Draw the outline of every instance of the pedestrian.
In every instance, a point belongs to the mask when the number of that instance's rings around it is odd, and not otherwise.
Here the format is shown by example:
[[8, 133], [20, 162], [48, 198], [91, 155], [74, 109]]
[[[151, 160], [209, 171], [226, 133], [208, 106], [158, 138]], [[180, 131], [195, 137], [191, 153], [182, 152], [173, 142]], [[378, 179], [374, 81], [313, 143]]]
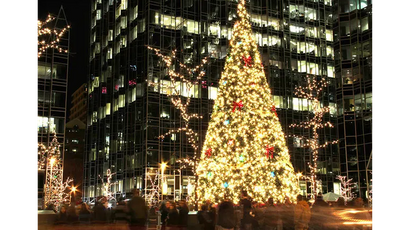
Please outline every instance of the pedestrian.
[[329, 229], [328, 220], [330, 209], [329, 205], [324, 201], [322, 196], [319, 195], [316, 199], [316, 200], [311, 209], [311, 220], [309, 225], [309, 229], [312, 230], [322, 230]]
[[79, 219], [80, 223], [88, 223], [90, 221], [91, 217], [91, 212], [90, 212], [87, 204], [86, 203], [82, 203], [81, 206], [79, 213]]
[[113, 218], [115, 223], [128, 224], [129, 220], [128, 215], [128, 209], [124, 200], [120, 199], [122, 200], [119, 200], [118, 204], [113, 211]]
[[204, 230], [214, 230], [215, 228], [212, 220], [208, 210], [208, 206], [206, 204], [202, 204], [200, 212], [199, 210], [197, 214], [198, 221], [201, 226], [201, 229]]
[[100, 199], [102, 200], [96, 202], [94, 207], [93, 210], [93, 222], [99, 224], [105, 224], [107, 221], [107, 217], [108, 213], [105, 204], [104, 206], [105, 201], [104, 199]]
[[170, 208], [168, 213], [167, 222], [166, 220], [167, 224], [166, 230], [179, 230], [179, 224], [180, 220], [179, 218], [179, 214], [176, 208], [176, 204], [173, 202], [170, 203]]
[[298, 195], [297, 198], [297, 204], [295, 207], [294, 216], [295, 230], [307, 230], [308, 228], [311, 216], [310, 208], [308, 203], [305, 201], [301, 195]]
[[78, 216], [76, 212], [75, 202], [71, 202], [70, 206], [67, 209], [67, 219], [69, 223], [76, 223], [78, 220]]
[[281, 205], [279, 211], [280, 211], [280, 215], [279, 216], [282, 223], [283, 230], [294, 230], [294, 206], [290, 201], [288, 197], [285, 198], [285, 203]]
[[251, 230], [252, 226], [253, 218], [250, 213], [252, 210], [252, 202], [250, 197], [248, 196], [247, 191], [242, 191], [242, 198], [240, 202], [242, 206], [243, 210], [243, 217], [241, 225], [243, 229], [247, 230]]
[[235, 224], [235, 215], [233, 203], [228, 199], [225, 197], [224, 201], [219, 204], [218, 209], [217, 219], [216, 228], [218, 230], [234, 230]]
[[181, 200], [177, 203], [179, 203], [178, 211], [179, 215], [179, 223], [181, 230], [185, 230], [187, 227], [188, 220], [188, 216], [189, 210], [185, 200]]
[[265, 207], [263, 203], [260, 203], [254, 202], [253, 209], [252, 208], [253, 224], [253, 229], [261, 229], [263, 225], [264, 219], [264, 213], [266, 208]]
[[139, 190], [135, 189], [133, 191], [133, 195], [132, 199], [128, 202], [128, 208], [130, 216], [130, 228], [133, 228], [132, 229], [141, 227], [145, 226], [147, 218], [148, 213], [148, 209], [143, 198], [139, 196]]
[[264, 230], [277, 230], [278, 228], [279, 213], [277, 208], [274, 205], [273, 198], [269, 198], [268, 201], [268, 203], [264, 213], [264, 220], [263, 224], [264, 226]]
[[64, 205], [62, 205], [58, 214], [56, 224], [67, 224], [68, 217], [67, 216], [67, 211], [66, 213], [67, 207]]
[[163, 201], [160, 208], [161, 218], [161, 229], [165, 230], [166, 222], [170, 206], [170, 202], [168, 201], [164, 202]]

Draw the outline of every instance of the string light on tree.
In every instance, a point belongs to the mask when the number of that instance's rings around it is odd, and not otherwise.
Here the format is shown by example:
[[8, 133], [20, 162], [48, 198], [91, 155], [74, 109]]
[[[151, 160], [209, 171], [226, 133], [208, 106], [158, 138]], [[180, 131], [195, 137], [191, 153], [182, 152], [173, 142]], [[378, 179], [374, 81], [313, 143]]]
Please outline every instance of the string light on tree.
[[47, 19], [43, 22], [39, 20], [38, 21], [37, 23], [38, 27], [38, 58], [40, 58], [42, 54], [46, 52], [47, 49], [55, 49], [59, 51], [57, 52], [64, 53], [68, 53], [68, 50], [61, 47], [59, 47], [60, 40], [64, 35], [70, 28], [70, 26], [69, 25], [65, 27], [62, 29], [51, 29], [46, 26], [51, 22], [55, 20], [55, 18], [50, 15], [48, 15]]
[[[193, 185], [196, 189], [197, 174], [196, 176], [196, 168], [199, 157], [198, 156], [199, 152], [198, 133], [189, 127], [192, 119], [202, 119], [202, 116], [196, 113], [190, 113], [188, 109], [191, 101], [191, 97], [183, 98], [181, 96], [180, 91], [178, 86], [185, 84], [187, 91], [191, 92], [192, 87], [199, 84], [206, 73], [203, 69], [209, 62], [209, 57], [203, 58], [198, 65], [193, 68], [187, 66], [177, 59], [176, 55], [177, 49], [173, 50], [170, 55], [165, 55], [158, 49], [148, 46], [147, 49], [154, 51], [157, 56], [165, 63], [171, 82], [169, 86], [159, 85], [161, 87], [168, 87], [172, 90], [167, 94], [175, 108], [179, 110], [182, 118], [183, 126], [176, 129], [171, 129], [166, 133], [158, 137], [163, 140], [167, 136], [178, 133], [183, 132], [187, 135], [188, 141], [194, 150], [193, 156], [179, 159], [176, 162], [181, 164], [180, 169], [191, 168], [196, 178]], [[180, 68], [180, 72], [175, 71], [173, 67], [177, 62]], [[149, 86], [157, 87], [159, 84], [152, 82], [148, 82]]]
[[68, 189], [70, 186], [68, 185], [74, 181], [69, 177], [63, 182], [63, 160], [60, 153], [60, 145], [57, 139], [56, 133], [53, 131], [53, 138], [48, 147], [47, 147], [42, 143], [38, 143], [38, 170], [46, 170], [46, 181], [44, 187], [44, 205], [50, 205], [52, 204], [55, 210], [58, 210], [60, 204], [69, 201], [69, 197], [70, 193]]
[[114, 200], [115, 200], [115, 197], [112, 191], [111, 190], [112, 185], [117, 183], [112, 183], [111, 180], [112, 180], [112, 176], [116, 174], [114, 173], [112, 173], [110, 169], [107, 169], [106, 174], [106, 182], [104, 182], [104, 179], [99, 175], [98, 175], [101, 180], [103, 192], [103, 197], [106, 198], [107, 201]]
[[306, 142], [300, 147], [309, 147], [312, 155], [311, 162], [308, 162], [308, 164], [310, 171], [309, 179], [312, 197], [315, 200], [319, 192], [318, 190], [317, 169], [317, 164], [319, 149], [324, 148], [329, 145], [336, 144], [339, 142], [337, 140], [333, 141], [326, 141], [320, 145], [319, 140], [319, 135], [318, 130], [326, 127], [333, 128], [332, 122], [327, 122], [323, 123], [323, 117], [325, 113], [329, 113], [330, 110], [329, 107], [321, 107], [320, 102], [321, 94], [323, 90], [327, 85], [326, 79], [322, 78], [320, 81], [316, 81], [316, 79], [311, 80], [308, 76], [307, 78], [307, 86], [304, 87], [300, 86], [295, 88], [295, 95], [300, 98], [304, 98], [308, 100], [312, 103], [313, 112], [314, 116], [307, 121], [303, 121], [297, 124], [293, 124], [288, 127], [292, 128], [311, 129], [313, 134], [312, 138], [308, 138], [300, 136], [295, 135], [291, 135], [288, 137], [298, 137]]
[[[246, 12], [244, 0], [239, 0], [237, 13], [239, 17], [234, 26], [230, 46], [230, 52], [227, 56], [223, 73], [220, 80], [218, 93], [206, 136], [197, 172], [199, 177], [197, 190], [199, 201], [209, 200], [218, 203], [226, 196], [235, 203], [239, 203], [241, 190], [246, 190], [253, 200], [259, 202], [265, 202], [272, 197], [274, 201], [284, 203], [287, 197], [294, 203], [299, 192], [297, 180], [290, 158], [281, 125], [276, 114], [272, 112], [273, 102], [269, 85], [266, 79], [257, 44], [253, 37], [248, 13]], [[207, 154], [207, 149], [212, 149], [212, 155]], [[229, 125], [226, 123], [229, 118]]]
[[335, 177], [341, 182], [341, 189], [340, 187], [341, 197], [345, 198], [344, 199], [345, 205], [347, 205], [347, 202], [350, 201], [355, 198], [355, 194], [352, 191], [352, 190], [356, 185], [356, 183], [352, 183], [352, 177], [351, 179], [347, 179], [347, 178], [348, 177], [339, 175]]

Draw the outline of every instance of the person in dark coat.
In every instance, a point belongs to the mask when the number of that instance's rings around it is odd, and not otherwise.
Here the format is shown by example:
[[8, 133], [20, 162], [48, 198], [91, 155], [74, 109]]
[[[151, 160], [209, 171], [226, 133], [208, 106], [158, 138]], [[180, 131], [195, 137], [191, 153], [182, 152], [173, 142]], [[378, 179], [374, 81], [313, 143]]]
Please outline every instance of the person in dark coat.
[[69, 223], [76, 223], [78, 221], [78, 217], [76, 211], [75, 203], [73, 201], [69, 207], [68, 206], [67, 213], [67, 219]]
[[226, 199], [224, 201], [219, 204], [218, 209], [217, 221], [216, 225], [220, 228], [229, 230], [227, 229], [233, 230], [235, 226], [235, 215], [233, 203], [230, 200]]
[[167, 229], [172, 230], [176, 229], [175, 230], [179, 229], [179, 225], [180, 221], [179, 214], [176, 208], [176, 204], [173, 202], [170, 203], [170, 208], [168, 213], [168, 217], [166, 223], [167, 221]]
[[135, 189], [134, 189], [133, 193], [133, 197], [128, 203], [128, 208], [130, 215], [130, 224], [134, 226], [145, 226], [145, 224], [147, 220], [148, 212], [148, 208], [145, 203], [145, 200], [141, 197], [139, 195], [139, 190]]
[[201, 226], [201, 229], [206, 230], [212, 230], [216, 229], [214, 227], [213, 221], [208, 211], [208, 207], [206, 204], [202, 204], [200, 212], [199, 210], [197, 214], [198, 221]]
[[85, 222], [89, 222], [91, 218], [91, 212], [90, 212], [86, 203], [82, 203], [81, 206], [81, 208], [79, 212], [79, 221], [83, 223]]
[[274, 206], [273, 198], [269, 198], [268, 201], [268, 203], [264, 213], [264, 222], [263, 220], [265, 230], [275, 230], [278, 228], [279, 216], [278, 208]]
[[128, 215], [128, 209], [126, 205], [125, 201], [121, 200], [113, 211], [113, 218], [115, 223], [128, 223], [129, 220]]
[[283, 226], [283, 230], [294, 230], [294, 209], [295, 205], [294, 205], [290, 202], [288, 198], [286, 198], [285, 203], [285, 204], [281, 206], [280, 212]]
[[188, 216], [189, 210], [185, 200], [180, 200], [179, 203], [178, 211], [179, 213], [179, 224], [182, 230], [187, 228]]
[[58, 214], [56, 224], [67, 224], [68, 216], [66, 210], [67, 208], [64, 204], [62, 207], [61, 205], [60, 212]]
[[253, 218], [250, 213], [252, 210], [252, 201], [250, 197], [248, 196], [247, 191], [242, 191], [242, 198], [240, 202], [243, 207], [243, 217], [242, 222], [241, 224], [243, 229], [248, 230], [249, 230], [252, 228]]
[[326, 226], [328, 219], [330, 209], [329, 205], [324, 201], [322, 196], [318, 196], [315, 201], [311, 209], [311, 219], [309, 229], [314, 230], [324, 230], [329, 228]]
[[161, 229], [163, 229], [164, 230], [166, 225], [166, 221], [167, 219], [168, 213], [170, 206], [170, 202], [168, 201], [164, 202], [163, 202], [160, 208], [161, 218]]
[[107, 215], [108, 215], [106, 207], [99, 201], [97, 201], [93, 209], [93, 221], [97, 223], [103, 223], [107, 222]]

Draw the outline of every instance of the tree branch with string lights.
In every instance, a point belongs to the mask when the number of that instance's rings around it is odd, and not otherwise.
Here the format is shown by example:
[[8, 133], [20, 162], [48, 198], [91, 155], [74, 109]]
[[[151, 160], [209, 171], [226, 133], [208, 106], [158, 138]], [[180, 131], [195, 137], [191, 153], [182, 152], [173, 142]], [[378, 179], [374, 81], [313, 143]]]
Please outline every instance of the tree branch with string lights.
[[37, 24], [38, 28], [38, 58], [40, 58], [42, 54], [44, 54], [45, 53], [47, 49], [55, 49], [59, 51], [57, 52], [64, 53], [68, 53], [68, 50], [61, 47], [59, 47], [60, 40], [64, 35], [70, 28], [69, 24], [65, 27], [61, 29], [50, 29], [50, 28], [46, 26], [48, 25], [56, 19], [50, 15], [48, 15], [47, 20], [43, 21], [38, 20]]
[[320, 101], [322, 94], [323, 89], [327, 86], [327, 82], [325, 78], [321, 78], [320, 82], [315, 79], [311, 80], [308, 76], [307, 79], [307, 85], [303, 87], [299, 86], [295, 88], [295, 94], [297, 97], [306, 99], [310, 101], [312, 106], [314, 116], [307, 121], [303, 121], [297, 124], [293, 124], [288, 127], [293, 128], [298, 128], [311, 130], [313, 134], [311, 138], [307, 138], [302, 136], [292, 135], [287, 137], [295, 137], [299, 138], [305, 142], [301, 147], [308, 147], [310, 150], [312, 155], [311, 162], [308, 162], [308, 166], [310, 170], [310, 176], [300, 176], [310, 182], [310, 185], [312, 197], [315, 200], [318, 193], [318, 184], [322, 182], [317, 181], [317, 162], [319, 153], [319, 149], [327, 147], [328, 145], [337, 144], [338, 140], [331, 141], [327, 141], [323, 143], [319, 143], [319, 135], [318, 130], [322, 129], [326, 127], [333, 128], [333, 124], [330, 122], [323, 122], [324, 114], [329, 113], [330, 109], [328, 106], [324, 107], [321, 106]]
[[[177, 50], [172, 50], [170, 55], [163, 54], [160, 49], [153, 48], [148, 45], [148, 49], [154, 51], [157, 56], [165, 63], [168, 74], [171, 81], [169, 86], [159, 84], [160, 87], [168, 87], [172, 90], [166, 94], [174, 106], [180, 112], [183, 123], [182, 127], [170, 130], [166, 133], [158, 137], [159, 139], [163, 140], [164, 138], [173, 134], [184, 132], [188, 136], [188, 141], [194, 150], [194, 154], [177, 160], [176, 162], [181, 164], [180, 170], [187, 168], [191, 168], [191, 169], [197, 179], [196, 168], [199, 157], [199, 144], [198, 133], [190, 127], [191, 120], [196, 119], [202, 119], [203, 117], [196, 113], [190, 113], [188, 110], [191, 101], [191, 97], [182, 97], [179, 87], [184, 83], [188, 92], [191, 92], [191, 89], [200, 82], [206, 73], [203, 69], [209, 62], [209, 57], [203, 58], [198, 65], [193, 68], [189, 67], [180, 61], [176, 56]], [[178, 65], [180, 70], [179, 72], [174, 70], [173, 65]], [[149, 85], [159, 85], [149, 81]]]
[[355, 198], [355, 194], [352, 191], [352, 190], [356, 185], [356, 183], [352, 183], [352, 177], [351, 179], [347, 179], [347, 178], [348, 177], [339, 175], [335, 178], [339, 180], [341, 184], [341, 189], [340, 187], [341, 193], [341, 197], [345, 198], [344, 199], [344, 204], [347, 205], [347, 202], [350, 201]]
[[115, 200], [115, 197], [112, 191], [111, 190], [111, 186], [114, 184], [116, 184], [116, 182], [114, 183], [111, 182], [112, 176], [116, 174], [117, 173], [111, 173], [111, 170], [109, 169], [107, 169], [106, 174], [106, 182], [104, 182], [104, 178], [99, 175], [98, 175], [101, 180], [103, 192], [103, 197], [108, 201]]

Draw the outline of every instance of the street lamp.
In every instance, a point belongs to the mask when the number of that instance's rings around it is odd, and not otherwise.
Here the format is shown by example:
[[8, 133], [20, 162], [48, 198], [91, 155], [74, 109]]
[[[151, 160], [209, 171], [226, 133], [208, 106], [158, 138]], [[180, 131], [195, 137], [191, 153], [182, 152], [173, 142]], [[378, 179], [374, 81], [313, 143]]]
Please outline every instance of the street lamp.
[[69, 198], [71, 204], [71, 193], [74, 193], [75, 196], [76, 188], [77, 187], [73, 186], [71, 187], [70, 196], [70, 200]]

